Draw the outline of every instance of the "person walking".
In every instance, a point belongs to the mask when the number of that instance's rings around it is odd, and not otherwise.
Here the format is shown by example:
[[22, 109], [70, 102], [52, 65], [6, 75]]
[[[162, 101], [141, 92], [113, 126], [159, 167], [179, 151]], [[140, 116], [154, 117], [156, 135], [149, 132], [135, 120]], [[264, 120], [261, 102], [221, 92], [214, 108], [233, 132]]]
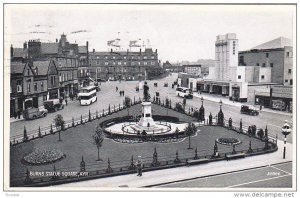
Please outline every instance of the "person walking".
[[17, 112], [18, 118], [19, 119], [20, 119], [21, 113], [20, 109], [19, 108]]
[[68, 104], [67, 105], [68, 101], [66, 97], [65, 99], [66, 107]]
[[136, 163], [137, 171], [137, 176], [142, 176], [142, 161], [141, 156], [138, 156], [138, 159]]
[[118, 91], [118, 87], [116, 85], [116, 93]]

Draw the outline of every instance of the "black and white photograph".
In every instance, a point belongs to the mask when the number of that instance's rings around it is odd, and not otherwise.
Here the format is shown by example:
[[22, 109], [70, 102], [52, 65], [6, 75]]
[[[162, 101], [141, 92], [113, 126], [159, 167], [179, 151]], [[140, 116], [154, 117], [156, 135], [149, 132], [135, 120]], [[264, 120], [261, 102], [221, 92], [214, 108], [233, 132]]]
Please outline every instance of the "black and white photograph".
[[[137, 3], [133, 4], [61, 3], [3, 3], [3, 154], [3, 190], [11, 192], [28, 191], [196, 191], [219, 191], [240, 192], [234, 197], [266, 197], [273, 192], [269, 197], [293, 197], [297, 188], [296, 111], [296, 36], [297, 4], [270, 4], [266, 3], [254, 4], [181, 4]], [[263, 192], [267, 194], [254, 195], [250, 192]]]

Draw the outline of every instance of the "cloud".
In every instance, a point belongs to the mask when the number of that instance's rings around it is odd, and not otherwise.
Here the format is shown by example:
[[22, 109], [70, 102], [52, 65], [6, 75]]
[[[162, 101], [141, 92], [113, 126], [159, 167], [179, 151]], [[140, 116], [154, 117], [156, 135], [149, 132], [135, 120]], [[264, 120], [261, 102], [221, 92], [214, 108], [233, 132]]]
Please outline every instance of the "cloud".
[[90, 32], [86, 30], [76, 30], [78, 31], [74, 31], [70, 33], [73, 34], [83, 33]]

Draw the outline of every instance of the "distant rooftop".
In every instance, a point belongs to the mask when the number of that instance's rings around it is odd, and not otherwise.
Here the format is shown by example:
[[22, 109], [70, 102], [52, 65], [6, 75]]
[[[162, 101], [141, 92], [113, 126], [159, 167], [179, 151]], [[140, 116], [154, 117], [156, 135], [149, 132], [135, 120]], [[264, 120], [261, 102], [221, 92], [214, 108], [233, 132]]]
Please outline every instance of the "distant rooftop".
[[284, 37], [280, 37], [275, 39], [264, 43], [255, 47], [251, 48], [251, 50], [258, 49], [256, 50], [265, 49], [269, 49], [284, 48], [286, 46], [292, 46], [292, 40]]

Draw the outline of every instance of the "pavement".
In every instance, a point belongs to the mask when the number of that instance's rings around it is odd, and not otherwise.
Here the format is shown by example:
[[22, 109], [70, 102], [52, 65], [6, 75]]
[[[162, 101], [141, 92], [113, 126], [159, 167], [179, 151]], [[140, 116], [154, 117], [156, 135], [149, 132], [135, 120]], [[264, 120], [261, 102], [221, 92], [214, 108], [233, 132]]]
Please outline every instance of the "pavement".
[[[193, 96], [199, 98], [203, 97], [204, 100], [207, 100], [215, 102], [220, 102], [220, 99], [224, 105], [225, 104], [237, 107], [240, 109], [241, 106], [244, 105], [249, 105], [253, 106], [257, 109], [259, 110], [260, 106], [259, 105], [255, 105], [251, 103], [242, 103], [229, 100], [229, 98], [227, 97], [216, 95], [206, 93], [202, 93], [200, 94], [196, 92], [194, 92]], [[289, 112], [279, 111], [267, 108], [263, 108], [260, 112], [266, 112], [283, 115], [290, 116], [294, 115], [293, 114]]]
[[[146, 190], [145, 187], [158, 186], [163, 186], [160, 189], [164, 188], [163, 185], [170, 183], [206, 177], [211, 177], [222, 174], [228, 173], [248, 170], [266, 166], [271, 166], [274, 164], [283, 163], [292, 161], [292, 144], [287, 143], [286, 147], [287, 149], [286, 159], [281, 158], [284, 145], [283, 141], [278, 141], [278, 151], [272, 153], [249, 157], [243, 159], [213, 162], [206, 164], [174, 168], [143, 173], [143, 177], [137, 177], [136, 174], [132, 174], [91, 180], [48, 187], [57, 190], [64, 189], [65, 191], [69, 187], [76, 187], [77, 190], [94, 190], [103, 190], [109, 188], [120, 188], [120, 190], [132, 189], [136, 188], [140, 190]], [[237, 188], [241, 185], [236, 184], [231, 186], [227, 186], [227, 188], [233, 187]], [[292, 175], [292, 172], [287, 172], [288, 177]], [[242, 180], [240, 184], [246, 184], [248, 183]], [[243, 177], [251, 176], [251, 174], [247, 174]], [[295, 188], [295, 183], [293, 183], [293, 188]], [[275, 183], [281, 182], [279, 180]], [[266, 186], [268, 181], [266, 180]], [[286, 183], [286, 180], [282, 181]], [[281, 177], [276, 177], [277, 179]]]

